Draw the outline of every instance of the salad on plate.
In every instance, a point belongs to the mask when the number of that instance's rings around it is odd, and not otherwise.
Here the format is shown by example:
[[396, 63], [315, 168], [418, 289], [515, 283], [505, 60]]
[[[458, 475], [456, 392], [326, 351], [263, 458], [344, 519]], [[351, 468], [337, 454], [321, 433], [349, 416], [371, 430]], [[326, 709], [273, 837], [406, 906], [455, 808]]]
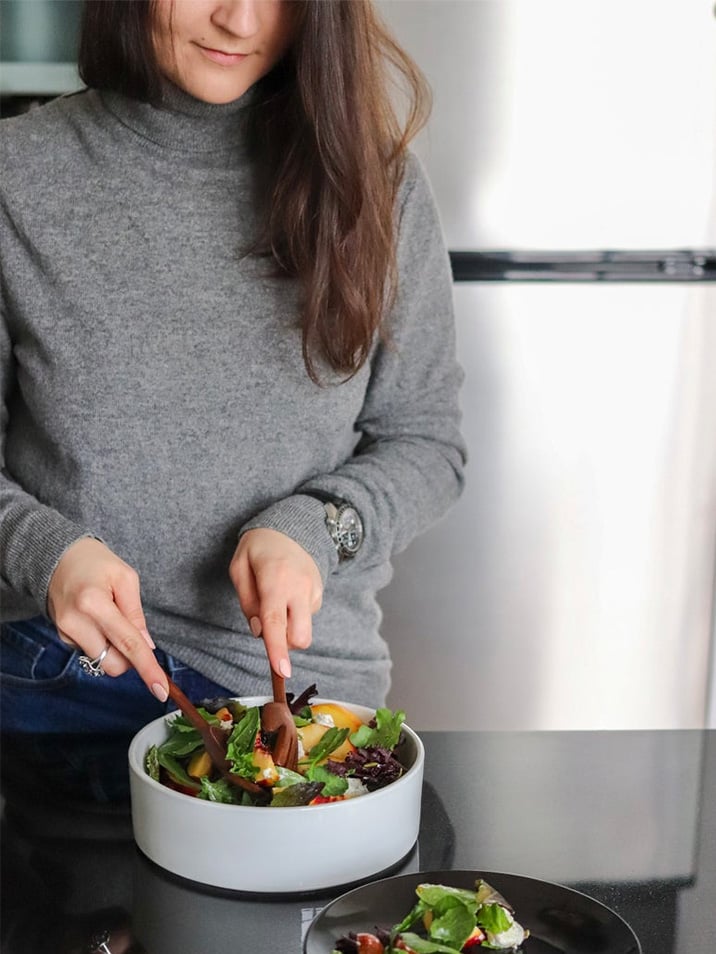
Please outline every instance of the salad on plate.
[[289, 704], [298, 731], [299, 753], [297, 772], [275, 764], [272, 754], [277, 735], [262, 730], [261, 706], [247, 706], [235, 699], [206, 700], [197, 708], [208, 723], [220, 730], [225, 742], [229, 771], [257, 784], [262, 792], [257, 795], [236, 787], [216, 770], [198, 732], [185, 717], [179, 714], [168, 723], [168, 735], [165, 741], [148, 749], [144, 762], [145, 770], [152, 778], [171, 789], [198, 798], [221, 803], [278, 807], [322, 804], [356, 797], [383, 787], [398, 779], [406, 770], [400, 758], [404, 712], [379, 707], [368, 724], [352, 711], [336, 702], [311, 702], [318, 692], [313, 685]]
[[401, 922], [389, 928], [375, 928], [375, 933], [350, 932], [336, 941], [333, 954], [434, 954], [477, 954], [479, 949], [518, 952], [529, 933], [515, 919], [513, 909], [503, 897], [484, 880], [478, 879], [473, 890], [426, 883], [416, 887], [417, 902]]

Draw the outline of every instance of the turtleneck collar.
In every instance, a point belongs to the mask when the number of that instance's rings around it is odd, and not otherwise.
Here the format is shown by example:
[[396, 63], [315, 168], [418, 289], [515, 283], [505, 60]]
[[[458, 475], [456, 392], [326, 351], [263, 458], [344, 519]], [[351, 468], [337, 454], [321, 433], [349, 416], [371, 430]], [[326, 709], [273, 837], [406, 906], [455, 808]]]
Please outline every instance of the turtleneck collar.
[[202, 154], [233, 152], [244, 142], [248, 108], [256, 101], [257, 87], [253, 86], [237, 100], [224, 104], [211, 104], [195, 98], [173, 84], [166, 82], [163, 89], [161, 102], [157, 105], [130, 98], [118, 93], [105, 91], [100, 94], [105, 105], [119, 121], [153, 143], [167, 149]]

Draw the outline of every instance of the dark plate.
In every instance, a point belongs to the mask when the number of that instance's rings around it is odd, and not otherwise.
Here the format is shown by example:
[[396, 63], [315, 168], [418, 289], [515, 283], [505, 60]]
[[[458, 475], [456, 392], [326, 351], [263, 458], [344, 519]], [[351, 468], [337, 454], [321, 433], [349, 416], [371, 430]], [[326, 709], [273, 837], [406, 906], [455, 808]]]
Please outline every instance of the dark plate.
[[526, 954], [641, 954], [641, 945], [629, 925], [611, 909], [586, 895], [566, 887], [517, 875], [489, 872], [447, 870], [434, 872], [421, 872], [384, 879], [355, 889], [336, 899], [320, 912], [309, 927], [304, 943], [304, 954], [331, 954], [336, 940], [349, 932], [373, 931], [375, 926], [389, 927], [401, 921], [416, 902], [415, 887], [424, 882], [471, 889], [478, 878], [483, 878], [515, 908], [516, 920], [531, 932], [521, 949]]

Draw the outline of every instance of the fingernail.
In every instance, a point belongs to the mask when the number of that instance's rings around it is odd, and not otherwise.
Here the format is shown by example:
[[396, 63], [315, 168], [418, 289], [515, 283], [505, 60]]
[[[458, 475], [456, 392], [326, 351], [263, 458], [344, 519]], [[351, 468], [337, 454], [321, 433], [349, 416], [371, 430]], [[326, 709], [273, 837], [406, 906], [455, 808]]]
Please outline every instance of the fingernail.
[[291, 666], [289, 660], [284, 658], [280, 660], [279, 665], [279, 671], [284, 678], [290, 678], [291, 674]]
[[260, 637], [262, 628], [261, 626], [261, 622], [259, 618], [254, 616], [250, 620], [250, 627], [252, 634], [256, 637]]
[[140, 629], [140, 631], [151, 648], [155, 650], [156, 646], [150, 634], [146, 628]]
[[157, 699], [161, 702], [166, 702], [168, 695], [168, 691], [162, 685], [158, 683], [154, 683], [152, 686], [152, 690]]

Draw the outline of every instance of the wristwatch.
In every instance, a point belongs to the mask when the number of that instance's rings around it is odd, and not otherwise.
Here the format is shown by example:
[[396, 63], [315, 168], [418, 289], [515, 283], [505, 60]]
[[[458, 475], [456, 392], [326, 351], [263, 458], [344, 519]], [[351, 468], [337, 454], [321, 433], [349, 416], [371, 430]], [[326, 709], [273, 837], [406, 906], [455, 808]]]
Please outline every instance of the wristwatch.
[[362, 521], [358, 512], [350, 502], [316, 490], [301, 490], [302, 494], [313, 497], [324, 504], [326, 526], [335, 545], [341, 561], [353, 558], [361, 547], [364, 537], [364, 530]]

